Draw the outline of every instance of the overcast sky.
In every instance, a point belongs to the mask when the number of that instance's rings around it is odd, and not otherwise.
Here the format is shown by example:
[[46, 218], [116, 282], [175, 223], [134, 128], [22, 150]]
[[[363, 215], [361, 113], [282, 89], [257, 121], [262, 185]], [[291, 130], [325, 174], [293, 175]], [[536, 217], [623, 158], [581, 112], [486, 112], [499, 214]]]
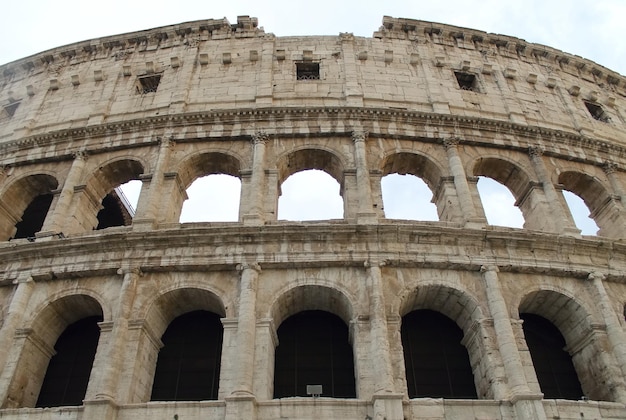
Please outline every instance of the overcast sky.
[[[55, 47], [88, 39], [196, 20], [225, 17], [235, 24], [237, 15], [249, 15], [259, 18], [259, 26], [278, 36], [299, 35], [335, 35], [341, 32], [351, 32], [358, 36], [370, 36], [381, 24], [383, 15], [439, 22], [513, 36], [532, 42], [539, 43], [587, 58], [622, 74], [626, 74], [626, 39], [623, 20], [626, 15], [626, 0], [510, 0], [498, 0], [392, 1], [332, 1], [324, 0], [306, 1], [221, 1], [107, 0], [99, 2], [80, 0], [8, 0], [3, 2], [0, 20], [0, 63], [5, 63]], [[283, 193], [288, 190], [284, 184]]]

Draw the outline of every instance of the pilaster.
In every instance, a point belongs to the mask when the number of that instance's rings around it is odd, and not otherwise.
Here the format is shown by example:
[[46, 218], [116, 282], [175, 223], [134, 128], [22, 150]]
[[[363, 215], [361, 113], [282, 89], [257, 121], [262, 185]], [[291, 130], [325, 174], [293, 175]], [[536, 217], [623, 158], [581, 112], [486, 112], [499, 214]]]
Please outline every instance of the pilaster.
[[41, 230], [41, 234], [50, 233], [50, 234], [63, 233], [68, 234], [70, 229], [68, 229], [72, 221], [70, 208], [75, 194], [75, 187], [79, 185], [84, 173], [84, 170], [88, 156], [87, 151], [79, 151], [73, 154], [74, 160], [58, 197], [51, 207], [45, 220]]
[[368, 135], [367, 131], [355, 131], [351, 134], [354, 145], [356, 172], [357, 191], [358, 195], [357, 200], [357, 223], [362, 223], [367, 224], [376, 223], [377, 219], [373, 205], [370, 174], [367, 162], [367, 152], [365, 143]]
[[551, 224], [555, 233], [573, 236], [580, 236], [580, 230], [576, 228], [575, 224], [564, 200], [563, 195], [558, 192], [548, 174], [542, 157], [543, 153], [542, 149], [538, 147], [529, 147], [529, 155], [532, 165], [539, 180], [542, 184], [544, 193], [547, 199], [551, 217]]
[[265, 172], [265, 149], [269, 136], [264, 132], [257, 132], [252, 136], [253, 154], [253, 162], [250, 182], [246, 184], [250, 190], [246, 192], [242, 191], [242, 205], [247, 206], [247, 210], [243, 217], [244, 225], [260, 225], [264, 223], [264, 203], [266, 179]]
[[536, 419], [545, 419], [546, 415], [541, 403], [542, 395], [533, 394], [529, 389], [510, 319], [509, 312], [504, 299], [498, 276], [498, 266], [481, 266], [481, 272], [487, 297], [487, 303], [493, 319], [497, 343], [503, 362], [512, 401], [518, 418], [523, 419], [531, 418]]
[[460, 139], [456, 137], [451, 137], [443, 140], [443, 144], [445, 148], [451, 173], [453, 177], [457, 196], [459, 201], [461, 212], [463, 216], [463, 220], [466, 227], [483, 227], [487, 221], [477, 213], [473, 198], [468, 181], [468, 178], [464, 170], [463, 165], [458, 150], [458, 146]]
[[171, 153], [175, 145], [174, 140], [163, 138], [158, 140], [160, 145], [158, 152], [157, 160], [153, 170], [152, 176], [144, 176], [142, 179], [142, 186], [138, 202], [136, 215], [133, 221], [133, 230], [138, 230], [140, 231], [153, 229], [157, 223], [165, 221], [167, 218], [163, 213], [162, 207], [165, 201], [169, 206], [176, 205], [176, 202], [172, 203], [170, 199], [164, 200], [163, 197], [167, 196], [164, 186], [164, 177]]

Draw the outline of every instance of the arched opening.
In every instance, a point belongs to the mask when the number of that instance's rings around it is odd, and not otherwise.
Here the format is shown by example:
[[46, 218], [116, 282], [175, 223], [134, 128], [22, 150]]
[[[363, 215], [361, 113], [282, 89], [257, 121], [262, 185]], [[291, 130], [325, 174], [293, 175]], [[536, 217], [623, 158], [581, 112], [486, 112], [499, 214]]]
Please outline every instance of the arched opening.
[[278, 203], [278, 219], [298, 221], [312, 220], [343, 219], [343, 200], [340, 194], [340, 185], [333, 177], [321, 170], [306, 170], [294, 174], [288, 177], [281, 186], [281, 193]]
[[277, 218], [289, 220], [320, 220], [344, 217], [343, 189], [344, 177], [344, 170], [343, 165], [338, 156], [328, 151], [319, 149], [302, 149], [291, 153], [279, 160], [277, 165], [278, 173], [279, 196]]
[[53, 194], [43, 194], [34, 198], [24, 211], [22, 216], [22, 220], [15, 225], [16, 231], [13, 239], [27, 238], [34, 237], [36, 232], [40, 231], [42, 227], [52, 202], [53, 198]]
[[[610, 194], [598, 179], [587, 174], [571, 171], [566, 171], [559, 174], [558, 182], [563, 185], [564, 191], [564, 196], [577, 227], [587, 234], [596, 234], [611, 237], [621, 237], [623, 233], [623, 217], [621, 207], [615, 204]], [[595, 226], [587, 220], [587, 215], [595, 222]], [[571, 196], [574, 195], [578, 197], [584, 202], [584, 207], [576, 197]], [[592, 233], [597, 225], [598, 229], [593, 233]], [[567, 191], [573, 194], [566, 194]]]
[[381, 182], [381, 186], [385, 217], [392, 219], [421, 220], [424, 221], [438, 221], [437, 207], [432, 202], [433, 195], [427, 184], [420, 178], [411, 174], [403, 175], [393, 173], [382, 178]]
[[589, 209], [582, 198], [571, 192], [564, 189], [562, 192], [576, 226], [580, 230], [583, 235], [597, 235], [599, 228], [595, 221], [591, 218]]
[[564, 349], [566, 342], [560, 331], [548, 320], [538, 315], [523, 312], [520, 317], [523, 321], [523, 329], [526, 342], [530, 353], [541, 390], [546, 399], [564, 399], [579, 400], [584, 394], [570, 355]]
[[0, 206], [0, 239], [4, 240], [33, 237], [41, 230], [53, 200], [53, 191], [59, 186], [57, 181], [53, 176], [39, 174], [25, 177], [16, 181], [2, 194]]
[[241, 168], [239, 159], [226, 153], [214, 152], [195, 154], [184, 161], [179, 170], [180, 183], [186, 190], [186, 195], [179, 192], [178, 186], [174, 186], [172, 192], [174, 201], [180, 212], [175, 214], [177, 219], [180, 223], [193, 222], [210, 222], [237, 221], [239, 217], [239, 211], [241, 188], [240, 172]]
[[521, 211], [515, 204], [515, 198], [509, 189], [504, 185], [489, 177], [480, 176], [477, 185], [480, 196], [488, 223], [491, 225], [520, 228], [524, 227], [524, 218]]
[[223, 330], [219, 315], [203, 310], [198, 310], [181, 315], [171, 322], [162, 337], [163, 346], [159, 352], [151, 395], [151, 401], [186, 401], [217, 400], [218, 394]]
[[467, 350], [461, 343], [463, 332], [454, 322], [447, 317], [437, 312], [430, 310], [416, 310], [404, 316], [402, 320], [401, 335], [405, 362], [407, 386], [409, 398], [427, 397], [434, 398], [458, 398], [473, 399], [477, 398], [473, 374]]
[[237, 222], [240, 203], [241, 186], [241, 182], [239, 178], [231, 175], [223, 174], [213, 174], [197, 178], [186, 190], [188, 199], [184, 201], [179, 221], [180, 223], [193, 222]]
[[[607, 365], [611, 363], [606, 356], [607, 337], [603, 334], [598, 334], [593, 326], [593, 320], [589, 312], [574, 298], [553, 290], [536, 290], [523, 297], [519, 305], [520, 318], [524, 320], [522, 327], [526, 335], [527, 320], [530, 327], [535, 327], [535, 337], [540, 334], [540, 338], [549, 339], [553, 350], [557, 348], [564, 350], [565, 354], [559, 353], [562, 358], [571, 361], [583, 392], [577, 396], [578, 389], [570, 390], [569, 398], [580, 399], [583, 395], [593, 400], [602, 401], [614, 401], [619, 398], [617, 390], [622, 377], [611, 375]], [[546, 389], [555, 390], [554, 378], [551, 382], [546, 382]], [[534, 362], [533, 348], [531, 343], [527, 343], [531, 358]], [[542, 390], [541, 373], [537, 372], [537, 376]], [[545, 358], [546, 349], [538, 348], [545, 353], [538, 353]], [[547, 320], [548, 325], [536, 316]], [[539, 361], [541, 367], [543, 361]]]
[[74, 229], [78, 231], [78, 226], [82, 226], [85, 230], [104, 229], [111, 227], [131, 225], [135, 210], [123, 191], [120, 187], [132, 180], [138, 180], [144, 169], [139, 161], [128, 159], [123, 159], [104, 165], [94, 172], [85, 185], [75, 189], [78, 199], [77, 208], [73, 215], [79, 222]]
[[[46, 304], [24, 331], [29, 335], [20, 351], [19, 358], [14, 367], [3, 408], [31, 407], [58, 404], [81, 405], [84, 393], [78, 399], [80, 380], [88, 380], [93, 360], [93, 354], [89, 362], [85, 358], [98, 342], [99, 336], [98, 322], [104, 319], [103, 311], [98, 301], [89, 295], [77, 294], [62, 297]], [[57, 380], [69, 387], [62, 396], [41, 397], [42, 402], [38, 403], [38, 398], [42, 391], [47, 392], [42, 385], [55, 352], [59, 354], [61, 359], [60, 366], [56, 361], [57, 368], [51, 367], [53, 371], [65, 373], [67, 381], [63, 383], [63, 378], [49, 379], [53, 388], [58, 387]], [[52, 389], [53, 394], [60, 390]], [[74, 375], [78, 381], [74, 384]], [[67, 334], [61, 338], [66, 330]], [[51, 400], [58, 397], [62, 399]], [[69, 339], [70, 345], [66, 345]], [[69, 349], [69, 353], [63, 349]], [[81, 350], [75, 353], [75, 349]]]
[[83, 404], [83, 400], [85, 396], [98, 343], [100, 331], [98, 323], [102, 321], [102, 316], [92, 316], [80, 320], [68, 326], [58, 339], [54, 347], [55, 353], [50, 360], [41, 388], [35, 407], [78, 406]]
[[307, 396], [307, 385], [322, 385], [322, 390], [321, 396], [340, 398], [356, 398], [356, 392], [352, 346], [350, 345], [348, 328], [341, 318], [328, 312], [316, 310], [307, 310], [293, 315], [285, 320], [278, 329], [278, 336], [279, 344], [275, 351], [274, 398], [301, 396]]
[[404, 152], [391, 154], [384, 159], [381, 166], [383, 177], [381, 181], [381, 186], [385, 217], [400, 219], [438, 221], [443, 214], [445, 205], [439, 208], [439, 203], [433, 203], [433, 194], [441, 180], [441, 171], [431, 160], [422, 155]]

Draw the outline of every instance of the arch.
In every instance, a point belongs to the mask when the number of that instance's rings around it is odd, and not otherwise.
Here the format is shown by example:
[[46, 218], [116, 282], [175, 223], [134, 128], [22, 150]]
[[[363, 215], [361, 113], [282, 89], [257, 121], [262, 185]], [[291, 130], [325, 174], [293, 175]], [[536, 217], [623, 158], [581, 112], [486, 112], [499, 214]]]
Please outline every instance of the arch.
[[527, 197], [532, 191], [533, 186], [538, 184], [533, 182], [529, 174], [516, 162], [510, 161], [501, 157], [482, 157], [477, 159], [474, 163], [472, 171], [473, 176], [484, 177], [488, 177], [505, 186], [512, 194], [516, 201], [514, 205], [518, 207], [525, 221], [524, 228], [532, 228], [540, 224], [535, 220], [542, 216], [533, 214], [535, 208]]
[[611, 195], [609, 191], [598, 178], [579, 172], [570, 170], [561, 172], [558, 177], [558, 183], [562, 185], [564, 189], [580, 197], [589, 209], [590, 213], [589, 217], [594, 220], [599, 228], [597, 235], [613, 237], [620, 237], [623, 231], [623, 227], [621, 221], [623, 217], [620, 213], [617, 206], [613, 205]]
[[401, 334], [407, 383], [408, 398], [428, 397], [433, 398], [454, 398], [475, 399], [477, 396], [472, 369], [469, 358], [468, 351], [462, 343], [463, 331], [449, 318], [436, 311], [421, 309], [406, 314], [402, 320]]
[[58, 188], [58, 181], [53, 175], [38, 173], [23, 176], [8, 185], [0, 197], [0, 240], [7, 240], [12, 237], [27, 237], [32, 236], [41, 229], [51, 203], [53, 191]]
[[[277, 162], [278, 177], [277, 178], [279, 199], [277, 213], [279, 218], [286, 218], [290, 220], [315, 220], [344, 217], [349, 213], [344, 195], [345, 189], [344, 171], [346, 167], [340, 156], [334, 151], [319, 147], [305, 147], [293, 150], [278, 157]], [[317, 209], [320, 202], [325, 202], [327, 212], [323, 214], [319, 212], [308, 212], [302, 216], [298, 216], [298, 210], [290, 211], [294, 207], [305, 207], [309, 209]], [[311, 189], [315, 186], [323, 185], [325, 181], [332, 183], [330, 179], [324, 179], [327, 174], [339, 184], [339, 196], [335, 195], [336, 190], [329, 188]], [[282, 195], [283, 185], [290, 194]], [[290, 181], [290, 189], [286, 188], [285, 181]], [[317, 192], [314, 198], [312, 192]], [[293, 178], [289, 177], [298, 174]], [[315, 173], [319, 171], [324, 173]], [[339, 212], [343, 209], [343, 213]]]
[[102, 316], [91, 316], [75, 322], [67, 327], [59, 337], [54, 347], [55, 353], [51, 358], [45, 374], [39, 395], [35, 407], [78, 406], [83, 404], [98, 344], [100, 333], [98, 322], [102, 321]]
[[345, 163], [335, 151], [320, 147], [306, 147], [297, 149], [291, 151], [278, 157], [277, 161], [278, 177], [278, 184], [280, 185], [291, 175], [298, 172], [306, 170], [315, 169], [323, 171], [330, 175], [342, 186], [341, 190], [343, 190], [344, 180], [344, 171], [346, 167]]
[[[416, 183], [420, 181], [424, 183], [430, 192], [431, 196], [427, 199], [425, 190], [418, 198], [415, 202], [415, 207], [419, 204], [430, 206], [437, 209], [437, 221], [444, 213], [444, 208], [438, 208], [444, 204], [438, 202], [432, 198], [437, 191], [441, 180], [443, 171], [437, 164], [427, 157], [420, 154], [404, 152], [396, 152], [386, 156], [381, 162], [382, 179], [381, 180], [381, 188], [383, 195], [383, 208], [389, 210], [391, 204], [393, 199], [389, 194], [384, 186], [389, 184], [384, 184], [386, 180], [390, 180], [389, 176], [394, 174], [401, 175], [411, 175], [417, 177], [411, 190], [415, 190], [424, 184]], [[435, 216], [429, 214], [426, 220], [430, 220]], [[429, 199], [433, 204], [423, 202]], [[403, 206], [408, 205], [404, 202]], [[389, 214], [386, 210], [385, 215]]]
[[210, 152], [196, 153], [185, 158], [178, 166], [177, 172], [182, 186], [186, 189], [198, 178], [206, 175], [217, 174], [225, 174], [240, 178], [240, 172], [242, 167], [241, 158], [232, 154], [221, 151]]
[[[491, 357], [492, 349], [488, 348], [488, 343], [480, 337], [484, 334], [491, 334], [485, 329], [483, 312], [477, 299], [468, 292], [453, 286], [434, 283], [425, 283], [417, 286], [405, 289], [394, 302], [394, 313], [400, 314], [403, 323], [406, 315], [420, 310], [429, 310], [440, 314], [456, 324], [462, 332], [462, 344], [466, 349], [468, 355], [471, 372], [481, 372], [473, 377], [475, 393], [482, 398], [492, 398], [494, 391], [489, 384], [495, 382], [497, 373], [488, 361]], [[402, 373], [406, 375], [406, 359], [404, 363], [405, 369]], [[480, 376], [486, 376], [487, 380], [481, 380]], [[405, 377], [408, 386], [411, 379]], [[401, 354], [406, 358], [404, 347]]]
[[348, 294], [336, 288], [325, 285], [313, 284], [295, 284], [276, 294], [277, 296], [270, 306], [270, 315], [273, 320], [275, 325], [279, 325], [287, 318], [299, 312], [310, 310], [319, 310], [331, 313], [342, 319], [344, 323], [349, 324], [353, 317], [353, 306]]
[[570, 355], [564, 348], [566, 343], [564, 338], [558, 329], [549, 321], [543, 317], [529, 313], [521, 313], [520, 317], [523, 321], [524, 336], [531, 356], [541, 391], [547, 399], [566, 399], [579, 400], [583, 395], [581, 385]]
[[483, 319], [484, 317], [478, 300], [466, 291], [451, 286], [433, 283], [425, 283], [413, 288], [407, 289], [399, 295], [397, 312], [401, 317], [415, 310], [427, 309], [439, 312], [452, 320], [467, 334], [474, 323]]
[[336, 398], [356, 398], [356, 388], [353, 351], [350, 343], [348, 326], [336, 315], [325, 311], [315, 310], [306, 310], [292, 315], [281, 323], [277, 333], [279, 344], [275, 351], [274, 390], [274, 398], [292, 397], [299, 396], [304, 397], [310, 395], [306, 385], [322, 385], [321, 395]]
[[[123, 203], [114, 189], [131, 180], [138, 179], [140, 175], [144, 173], [145, 166], [138, 159], [125, 157], [114, 159], [102, 165], [88, 177], [83, 193], [79, 195], [77, 206], [73, 215], [82, 226], [84, 230], [101, 229], [108, 227], [130, 224], [133, 216]], [[83, 190], [79, 187], [78, 191]]]
[[186, 313], [194, 311], [202, 310], [214, 313], [221, 317], [225, 317], [226, 311], [222, 299], [214, 292], [204, 288], [196, 287], [175, 287], [160, 294], [147, 305], [144, 313], [146, 321], [156, 336], [161, 337], [170, 323], [178, 317]]
[[[96, 299], [85, 294], [71, 294], [49, 301], [35, 316], [23, 345], [8, 391], [7, 401], [10, 401], [10, 405], [17, 407], [33, 407], [37, 402], [47, 369], [50, 361], [55, 352], [55, 346], [63, 332], [76, 323], [84, 319], [90, 319], [91, 341], [92, 348], [94, 343], [94, 332], [99, 333], [96, 322], [103, 319], [103, 312], [102, 307]], [[73, 393], [72, 403], [77, 403], [77, 394]], [[87, 365], [90, 371], [93, 359]], [[91, 349], [95, 355], [95, 348]], [[97, 347], [97, 336], [95, 342]], [[82, 385], [86, 387], [86, 382]]]
[[[615, 385], [622, 378], [615, 378], [607, 374], [607, 364], [611, 363], [603, 349], [609, 344], [602, 342], [607, 338], [595, 332], [591, 313], [574, 297], [563, 291], [559, 291], [546, 288], [540, 288], [529, 292], [522, 297], [517, 308], [521, 318], [528, 317], [526, 314], [536, 315], [543, 318], [553, 325], [564, 338], [565, 345], [564, 350], [569, 354], [584, 393], [588, 397], [595, 400], [616, 400]], [[541, 372], [537, 372], [537, 376], [541, 380]]]
[[163, 347], [160, 349], [156, 365], [150, 401], [186, 401], [217, 400], [218, 394], [223, 334], [223, 330], [219, 315], [203, 310], [195, 310], [178, 316], [170, 323], [162, 337]]
[[381, 162], [381, 170], [383, 176], [395, 173], [402, 175], [409, 174], [422, 178], [433, 193], [436, 190], [444, 172], [440, 166], [430, 158], [424, 155], [413, 152], [394, 152], [385, 156]]

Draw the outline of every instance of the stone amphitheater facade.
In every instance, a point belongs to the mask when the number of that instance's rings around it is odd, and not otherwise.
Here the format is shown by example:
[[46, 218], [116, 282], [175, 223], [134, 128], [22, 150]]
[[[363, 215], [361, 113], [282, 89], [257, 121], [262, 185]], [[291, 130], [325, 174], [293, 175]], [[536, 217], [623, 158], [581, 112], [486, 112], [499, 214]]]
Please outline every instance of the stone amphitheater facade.
[[[241, 16], [234, 25], [223, 19], [192, 22], [66, 45], [0, 66], [0, 404], [0, 417], [8, 419], [369, 419], [537, 419], [626, 418], [626, 338], [624, 317], [626, 270], [626, 78], [589, 60], [520, 39], [435, 23], [386, 17], [371, 39], [342, 33], [337, 36], [277, 37], [258, 27], [256, 18]], [[354, 372], [352, 398], [275, 394], [275, 369], [283, 322], [302, 312], [334, 314], [346, 329]], [[214, 398], [150, 401], [165, 333], [175, 320], [193, 311], [218, 315], [221, 343]], [[403, 335], [407, 314], [443, 314], [461, 333], [475, 397], [459, 398], [410, 393], [407, 359]], [[41, 390], [62, 335], [83, 319], [96, 319], [98, 329], [88, 381], [78, 404], [41, 404]], [[280, 184], [293, 173], [309, 169], [324, 170], [339, 182], [344, 204], [343, 220], [293, 222], [276, 220]], [[524, 314], [538, 315], [559, 330], [583, 392], [579, 399], [547, 396], [526, 336]], [[242, 187], [238, 223], [178, 223], [187, 188], [197, 177], [220, 173], [239, 177]], [[439, 217], [437, 223], [385, 219], [380, 178], [393, 173], [417, 175], [431, 188]], [[479, 175], [492, 178], [510, 188], [526, 221], [523, 230], [488, 225], [476, 186]], [[103, 200], [115, 187], [132, 179], [143, 183], [135, 216], [120, 225], [96, 230]], [[582, 197], [600, 229], [596, 236], [583, 236], [576, 227], [562, 194], [563, 188]], [[17, 235], [20, 222], [30, 223], [31, 234]]]

